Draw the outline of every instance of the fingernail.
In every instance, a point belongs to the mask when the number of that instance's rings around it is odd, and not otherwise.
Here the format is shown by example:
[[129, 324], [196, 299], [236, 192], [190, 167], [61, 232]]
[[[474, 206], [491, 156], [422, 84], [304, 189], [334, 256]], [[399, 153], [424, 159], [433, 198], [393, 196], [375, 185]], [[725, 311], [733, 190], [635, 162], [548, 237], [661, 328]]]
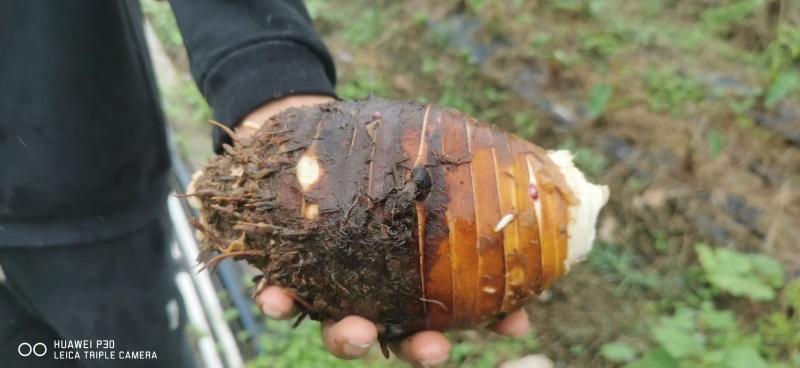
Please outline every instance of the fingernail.
[[370, 348], [373, 344], [373, 342], [359, 343], [353, 342], [349, 342], [343, 347], [343, 351], [348, 355], [353, 357], [357, 357], [362, 355], [366, 353]]

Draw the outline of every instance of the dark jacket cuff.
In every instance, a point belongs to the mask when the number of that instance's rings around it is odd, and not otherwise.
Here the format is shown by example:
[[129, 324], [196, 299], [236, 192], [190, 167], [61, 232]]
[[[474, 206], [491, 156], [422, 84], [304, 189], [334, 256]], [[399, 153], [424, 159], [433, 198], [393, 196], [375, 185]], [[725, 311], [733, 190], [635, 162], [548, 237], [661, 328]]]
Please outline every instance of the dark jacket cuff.
[[[202, 91], [214, 112], [215, 119], [225, 125], [232, 128], [250, 112], [269, 101], [292, 95], [309, 94], [335, 96], [334, 86], [335, 80], [335, 72], [332, 65], [326, 65], [317, 54], [302, 45], [286, 41], [269, 41], [256, 44], [236, 51], [226, 57], [211, 69], [201, 84]], [[231, 144], [232, 140], [223, 130], [215, 126], [213, 134], [214, 149], [217, 154], [223, 154], [222, 143]]]

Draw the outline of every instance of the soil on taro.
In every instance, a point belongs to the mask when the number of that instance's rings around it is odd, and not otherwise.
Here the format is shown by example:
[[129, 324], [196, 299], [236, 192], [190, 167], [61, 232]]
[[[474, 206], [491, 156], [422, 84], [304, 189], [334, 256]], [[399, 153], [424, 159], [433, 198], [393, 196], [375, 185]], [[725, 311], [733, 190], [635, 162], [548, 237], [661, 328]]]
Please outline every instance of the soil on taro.
[[[335, 59], [339, 75], [338, 90], [343, 98], [365, 98], [371, 91], [385, 98], [422, 100], [454, 107], [518, 134], [545, 148], [569, 148], [578, 153], [578, 163], [595, 181], [609, 185], [612, 199], [599, 220], [599, 256], [585, 265], [577, 267], [528, 307], [542, 352], [572, 366], [598, 366], [605, 364], [597, 352], [602, 344], [623, 337], [647, 336], [641, 321], [662, 301], [682, 299], [687, 271], [696, 266], [694, 247], [699, 242], [746, 251], [765, 252], [781, 260], [790, 275], [800, 275], [800, 143], [800, 104], [792, 94], [770, 109], [752, 103], [754, 93], [765, 85], [766, 72], [759, 62], [774, 34], [769, 26], [775, 17], [770, 8], [714, 34], [703, 23], [702, 12], [709, 2], [681, 0], [644, 2], [618, 1], [601, 10], [552, 5], [585, 2], [567, 1], [543, 2], [411, 1], [407, 2], [309, 1], [308, 6]], [[598, 85], [612, 87], [611, 96], [599, 115], [593, 99]], [[459, 334], [456, 339], [485, 339], [485, 335]], [[799, 10], [785, 10], [782, 16], [800, 19]]]

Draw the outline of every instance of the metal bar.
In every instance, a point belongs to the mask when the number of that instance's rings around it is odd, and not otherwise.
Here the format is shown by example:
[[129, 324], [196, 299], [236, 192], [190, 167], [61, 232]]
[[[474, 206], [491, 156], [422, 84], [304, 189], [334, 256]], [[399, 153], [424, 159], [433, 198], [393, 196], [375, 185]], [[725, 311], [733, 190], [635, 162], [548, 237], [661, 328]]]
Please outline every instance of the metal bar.
[[[207, 272], [198, 273], [190, 272], [198, 292], [199, 298], [208, 316], [211, 328], [223, 349], [228, 367], [237, 368], [243, 366], [243, 359], [237, 343], [230, 328], [223, 316], [223, 310], [209, 275]], [[187, 220], [179, 199], [173, 195], [169, 195], [168, 203], [170, 214], [180, 249], [184, 256], [185, 266], [192, 271], [196, 265], [195, 260], [199, 252], [198, 246]]]
[[188, 320], [192, 325], [206, 335], [198, 337], [197, 342], [199, 352], [205, 368], [223, 368], [224, 366], [220, 358], [213, 335], [210, 329], [207, 321], [199, 298], [192, 279], [190, 275], [186, 272], [179, 272], [175, 277], [175, 281], [183, 297], [186, 307], [186, 312]]

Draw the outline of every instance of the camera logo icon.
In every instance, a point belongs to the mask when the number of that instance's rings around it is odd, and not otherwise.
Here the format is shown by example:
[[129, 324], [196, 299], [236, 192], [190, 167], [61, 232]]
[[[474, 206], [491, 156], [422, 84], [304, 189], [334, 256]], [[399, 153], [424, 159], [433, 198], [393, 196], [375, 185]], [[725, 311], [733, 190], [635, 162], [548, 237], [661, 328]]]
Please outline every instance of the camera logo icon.
[[40, 342], [33, 345], [29, 343], [25, 342], [18, 345], [18, 352], [21, 356], [26, 357], [32, 354], [38, 357], [44, 356], [47, 352], [47, 348], [45, 344]]

